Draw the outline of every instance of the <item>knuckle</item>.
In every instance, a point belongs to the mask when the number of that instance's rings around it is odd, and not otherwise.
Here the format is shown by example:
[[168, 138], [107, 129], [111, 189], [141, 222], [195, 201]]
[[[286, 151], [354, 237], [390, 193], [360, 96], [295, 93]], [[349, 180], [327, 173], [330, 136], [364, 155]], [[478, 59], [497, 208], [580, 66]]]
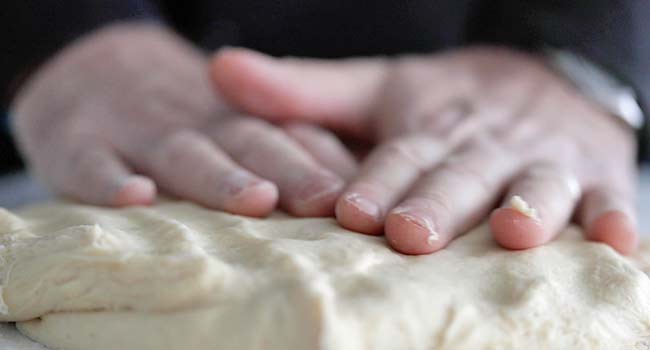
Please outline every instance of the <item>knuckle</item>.
[[174, 167], [180, 163], [193, 162], [202, 151], [209, 147], [209, 143], [198, 133], [188, 130], [182, 130], [173, 133], [164, 138], [157, 147], [157, 151], [158, 157], [154, 157], [155, 166], [160, 167]]
[[263, 133], [271, 129], [276, 129], [268, 122], [263, 120], [252, 118], [246, 117], [241, 118], [234, 118], [230, 120], [228, 125], [231, 130], [236, 131], [248, 136], [258, 136]]
[[494, 191], [495, 184], [486, 174], [489, 172], [480, 170], [471, 162], [458, 159], [452, 159], [447, 161], [443, 167], [439, 171], [439, 173], [461, 183], [465, 186], [478, 186], [480, 190], [489, 193]]
[[322, 154], [332, 154], [329, 152], [338, 152], [346, 149], [338, 137], [329, 131], [315, 126], [301, 126], [303, 125], [295, 127], [290, 126], [288, 127], [283, 127], [283, 130], [286, 135], [302, 144], [306, 148], [315, 153]]
[[380, 177], [370, 175], [356, 182], [350, 187], [349, 191], [363, 193], [368, 196], [375, 198], [383, 193], [390, 193], [395, 191], [398, 189], [394, 185]]
[[434, 221], [441, 225], [443, 224], [443, 219], [451, 216], [453, 212], [453, 199], [448, 191], [441, 189], [429, 189], [429, 190], [418, 192], [417, 197], [410, 200], [419, 207], [425, 210], [433, 216]]
[[564, 177], [573, 176], [573, 174], [571, 170], [564, 166], [553, 162], [541, 162], [527, 168], [524, 172], [524, 176], [534, 178], [560, 178]]
[[332, 140], [336, 139], [333, 133], [321, 127], [313, 125], [307, 123], [297, 122], [292, 122], [281, 127], [286, 132], [292, 135], [303, 135], [307, 137], [311, 137], [328, 140]]
[[285, 136], [284, 132], [268, 122], [263, 120], [246, 117], [244, 118], [234, 118], [229, 121], [222, 131], [221, 136], [230, 139], [236, 134], [239, 141], [234, 143], [238, 145], [237, 149], [243, 148], [245, 149], [253, 145], [258, 144], [263, 141], [278, 142]]
[[100, 168], [104, 166], [106, 161], [105, 156], [101, 151], [95, 149], [91, 149], [80, 152], [76, 155], [72, 157], [71, 162], [73, 164], [73, 168], [77, 170], [78, 172], [83, 173], [87, 172], [91, 170]]
[[236, 162], [248, 167], [259, 169], [270, 162], [272, 158], [277, 160], [279, 155], [283, 161], [288, 161], [294, 159], [296, 148], [296, 143], [292, 141], [284, 131], [265, 121], [246, 117], [234, 117], [223, 123], [214, 129], [213, 136], [215, 141], [223, 151], [236, 160]]
[[542, 183], [557, 189], [559, 191], [568, 193], [573, 198], [578, 198], [581, 193], [581, 182], [574, 172], [568, 167], [561, 164], [550, 162], [545, 162], [530, 166], [524, 171], [522, 176], [525, 182]]
[[389, 160], [396, 161], [402, 161], [406, 162], [415, 167], [420, 167], [421, 165], [419, 161], [413, 154], [413, 149], [407, 142], [401, 141], [392, 141], [388, 143], [383, 146], [381, 152], [384, 157]]
[[435, 153], [433, 142], [423, 137], [411, 137], [391, 141], [381, 146], [381, 150], [380, 153], [387, 161], [399, 163], [405, 163], [409, 166], [415, 168], [419, 172], [424, 172], [430, 167], [433, 160], [432, 154]]
[[182, 151], [197, 141], [197, 134], [193, 132], [186, 130], [182, 130], [180, 131], [172, 133], [163, 140], [161, 145], [161, 149], [167, 153], [171, 153], [178, 152]]
[[287, 131], [298, 132], [314, 132], [312, 131], [317, 128], [309, 124], [302, 122], [288, 122], [282, 126], [282, 129]]

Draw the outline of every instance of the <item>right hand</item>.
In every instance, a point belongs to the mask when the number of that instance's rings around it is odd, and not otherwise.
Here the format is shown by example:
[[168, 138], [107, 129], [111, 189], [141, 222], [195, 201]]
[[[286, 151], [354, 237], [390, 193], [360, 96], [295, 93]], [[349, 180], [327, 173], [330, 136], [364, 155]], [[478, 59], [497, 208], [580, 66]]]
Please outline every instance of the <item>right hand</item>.
[[210, 207], [244, 215], [261, 216], [271, 213], [278, 201], [291, 214], [303, 216], [324, 216], [333, 214], [334, 204], [344, 185], [344, 180], [355, 173], [355, 160], [332, 134], [315, 126], [296, 124], [279, 127], [235, 112], [216, 96], [208, 75], [208, 58], [167, 30], [152, 24], [119, 24], [102, 29], [72, 44], [46, 63], [21, 89], [11, 108], [19, 144], [32, 170], [55, 191], [91, 204], [119, 206], [149, 204], [156, 198], [156, 185], [173, 195]]
[[[300, 121], [318, 124], [370, 141], [375, 146], [361, 164], [358, 176], [352, 179], [337, 203], [336, 216], [342, 226], [355, 231], [371, 234], [384, 233], [392, 248], [406, 254], [427, 254], [442, 249], [454, 239], [490, 217], [490, 226], [496, 242], [509, 249], [527, 249], [547, 243], [565, 228], [573, 216], [585, 230], [588, 239], [606, 243], [624, 254], [633, 252], [637, 243], [634, 202], [636, 168], [634, 135], [631, 129], [584, 97], [563, 78], [551, 71], [539, 57], [500, 47], [466, 47], [447, 52], [391, 58], [376, 57], [330, 60], [275, 58], [246, 49], [223, 49], [215, 56], [213, 66], [214, 80], [220, 94], [239, 109], [274, 122]], [[529, 213], [513, 208], [512, 202], [533, 206]]]

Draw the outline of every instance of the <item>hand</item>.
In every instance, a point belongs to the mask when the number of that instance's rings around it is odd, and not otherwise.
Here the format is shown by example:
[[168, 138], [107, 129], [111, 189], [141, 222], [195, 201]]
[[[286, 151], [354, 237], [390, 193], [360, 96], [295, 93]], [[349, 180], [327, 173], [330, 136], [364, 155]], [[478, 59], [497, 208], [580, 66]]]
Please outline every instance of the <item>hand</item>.
[[362, 164], [359, 175], [352, 180], [336, 204], [336, 216], [342, 226], [371, 235], [384, 231], [390, 245], [400, 252], [411, 254], [426, 254], [441, 249], [456, 237], [482, 221], [491, 213], [490, 226], [497, 242], [506, 248], [521, 249], [537, 246], [549, 241], [566, 226], [574, 213], [577, 222], [585, 228], [587, 239], [605, 242], [624, 254], [633, 251], [637, 240], [634, 211], [635, 147], [633, 131], [582, 97], [566, 81], [552, 73], [538, 58], [509, 50], [489, 47], [465, 49], [440, 55], [403, 57], [391, 60], [377, 58], [325, 61], [301, 59], [276, 59], [243, 49], [224, 49], [215, 56], [212, 67], [213, 77], [220, 92], [231, 104], [242, 110], [276, 122], [297, 121], [316, 123], [336, 131], [374, 142], [377, 146]]
[[156, 184], [169, 193], [210, 207], [245, 215], [262, 216], [272, 211], [278, 201], [292, 214], [310, 216], [331, 215], [345, 179], [355, 172], [354, 159], [332, 134], [321, 128], [295, 123], [279, 129], [266, 122], [232, 111], [215, 94], [209, 78], [208, 59], [178, 37], [158, 26], [142, 24], [121, 24], [103, 29], [69, 46], [43, 66], [22, 89], [13, 106], [13, 114], [19, 143], [33, 170], [56, 191], [89, 203], [120, 206], [151, 203], [156, 195]]

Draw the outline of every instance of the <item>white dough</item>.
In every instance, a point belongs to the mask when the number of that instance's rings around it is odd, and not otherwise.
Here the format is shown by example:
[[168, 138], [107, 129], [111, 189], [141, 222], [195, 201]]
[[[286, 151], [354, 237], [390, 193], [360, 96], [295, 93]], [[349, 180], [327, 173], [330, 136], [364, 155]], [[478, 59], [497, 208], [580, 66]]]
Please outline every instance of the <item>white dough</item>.
[[510, 203], [511, 207], [515, 209], [522, 214], [535, 220], [539, 220], [539, 215], [538, 217], [537, 209], [530, 206], [524, 199], [517, 195], [511, 197]]
[[519, 252], [507, 251], [497, 246], [483, 227], [455, 240], [446, 250], [427, 256], [405, 256], [388, 249], [384, 238], [352, 233], [341, 228], [331, 219], [299, 219], [278, 215], [265, 219], [250, 219], [207, 210], [181, 202], [165, 202], [150, 208], [110, 209], [62, 203], [43, 204], [13, 214], [0, 210], [0, 280], [4, 309], [0, 321], [17, 321], [21, 332], [51, 348], [65, 350], [280, 349], [284, 350], [431, 349], [608, 349], [632, 349], [650, 338], [650, 281], [643, 271], [605, 245], [583, 241], [577, 230], [569, 230], [545, 247]]

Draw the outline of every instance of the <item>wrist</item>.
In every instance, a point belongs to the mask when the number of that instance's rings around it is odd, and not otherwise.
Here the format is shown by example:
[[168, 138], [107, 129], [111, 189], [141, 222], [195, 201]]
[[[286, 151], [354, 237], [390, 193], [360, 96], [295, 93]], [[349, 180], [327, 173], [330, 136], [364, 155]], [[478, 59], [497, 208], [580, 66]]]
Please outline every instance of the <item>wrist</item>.
[[553, 70], [565, 77], [581, 94], [637, 132], [643, 128], [644, 116], [639, 104], [634, 90], [619, 80], [600, 66], [584, 57], [565, 50], [545, 49], [547, 61]]

